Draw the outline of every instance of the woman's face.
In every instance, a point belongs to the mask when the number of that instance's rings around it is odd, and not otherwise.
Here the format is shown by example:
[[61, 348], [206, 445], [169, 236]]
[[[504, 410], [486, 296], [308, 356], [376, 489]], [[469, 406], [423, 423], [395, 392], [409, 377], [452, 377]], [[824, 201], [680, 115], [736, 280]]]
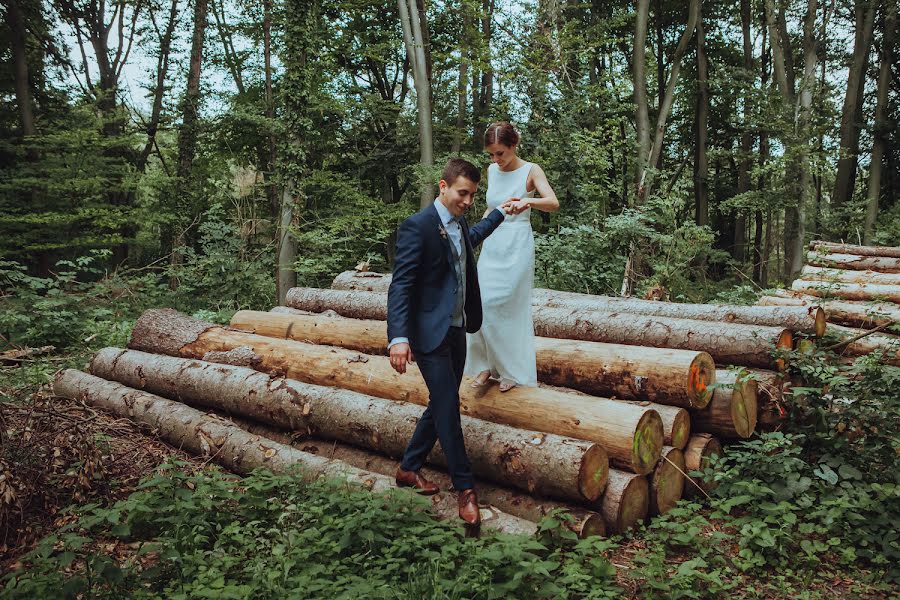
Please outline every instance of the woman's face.
[[498, 165], [501, 170], [504, 170], [512, 164], [516, 159], [516, 146], [508, 146], [498, 143], [494, 143], [485, 147], [485, 150], [489, 156], [490, 160]]

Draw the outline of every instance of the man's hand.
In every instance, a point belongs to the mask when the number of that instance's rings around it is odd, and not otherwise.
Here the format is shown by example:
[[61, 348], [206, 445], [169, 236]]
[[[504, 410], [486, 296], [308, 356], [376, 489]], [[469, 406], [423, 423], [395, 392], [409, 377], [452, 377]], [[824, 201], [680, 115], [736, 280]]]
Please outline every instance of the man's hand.
[[528, 209], [530, 205], [527, 200], [522, 200], [518, 198], [510, 197], [500, 206], [508, 215], [516, 215]]
[[414, 363], [415, 360], [409, 344], [400, 342], [390, 347], [390, 361], [391, 365], [398, 373], [402, 374], [406, 373], [407, 363]]

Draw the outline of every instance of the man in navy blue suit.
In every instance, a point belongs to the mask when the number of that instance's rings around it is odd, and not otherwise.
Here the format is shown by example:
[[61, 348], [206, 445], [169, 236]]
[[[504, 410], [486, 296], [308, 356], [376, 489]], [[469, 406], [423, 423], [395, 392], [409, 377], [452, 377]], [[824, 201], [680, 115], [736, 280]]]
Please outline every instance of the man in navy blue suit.
[[399, 373], [405, 373], [407, 364], [416, 361], [430, 393], [430, 403], [419, 420], [396, 474], [397, 485], [413, 487], [425, 495], [439, 492], [438, 486], [424, 478], [419, 472], [436, 441], [440, 440], [454, 488], [459, 492], [459, 515], [466, 523], [475, 526], [481, 522], [471, 469], [465, 449], [459, 411], [459, 391], [466, 354], [466, 332], [477, 332], [482, 322], [482, 306], [473, 250], [503, 222], [507, 205], [492, 211], [470, 229], [463, 215], [473, 202], [480, 178], [478, 168], [463, 159], [451, 159], [445, 167], [439, 184], [440, 194], [434, 203], [405, 220], [398, 229], [395, 264], [388, 296], [388, 335], [391, 365]]

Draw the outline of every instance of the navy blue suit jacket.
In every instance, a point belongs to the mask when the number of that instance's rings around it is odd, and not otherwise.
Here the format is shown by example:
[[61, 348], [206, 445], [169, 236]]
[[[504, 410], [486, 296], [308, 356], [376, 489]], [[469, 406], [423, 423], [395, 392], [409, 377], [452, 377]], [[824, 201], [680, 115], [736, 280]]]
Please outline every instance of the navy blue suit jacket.
[[[398, 228], [394, 271], [388, 294], [387, 332], [389, 341], [399, 337], [407, 337], [414, 351], [430, 352], [437, 348], [446, 335], [449, 328], [456, 299], [456, 279], [450, 237], [441, 234], [442, 223], [435, 205], [431, 204], [404, 221]], [[462, 238], [466, 248], [467, 267], [465, 308], [467, 332], [473, 333], [480, 329], [482, 321], [482, 307], [474, 254], [474, 249], [503, 222], [504, 215], [497, 210], [493, 210], [475, 226], [469, 228], [465, 219], [460, 219]]]

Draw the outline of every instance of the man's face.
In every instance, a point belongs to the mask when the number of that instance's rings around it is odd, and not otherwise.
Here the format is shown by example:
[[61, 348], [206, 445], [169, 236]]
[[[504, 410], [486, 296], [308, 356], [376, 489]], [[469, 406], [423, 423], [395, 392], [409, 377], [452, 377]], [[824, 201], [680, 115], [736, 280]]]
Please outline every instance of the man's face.
[[440, 200], [443, 204], [454, 217], [461, 217], [473, 203], [478, 184], [463, 176], [458, 176], [453, 183], [449, 183], [442, 179], [439, 183], [440, 191]]

